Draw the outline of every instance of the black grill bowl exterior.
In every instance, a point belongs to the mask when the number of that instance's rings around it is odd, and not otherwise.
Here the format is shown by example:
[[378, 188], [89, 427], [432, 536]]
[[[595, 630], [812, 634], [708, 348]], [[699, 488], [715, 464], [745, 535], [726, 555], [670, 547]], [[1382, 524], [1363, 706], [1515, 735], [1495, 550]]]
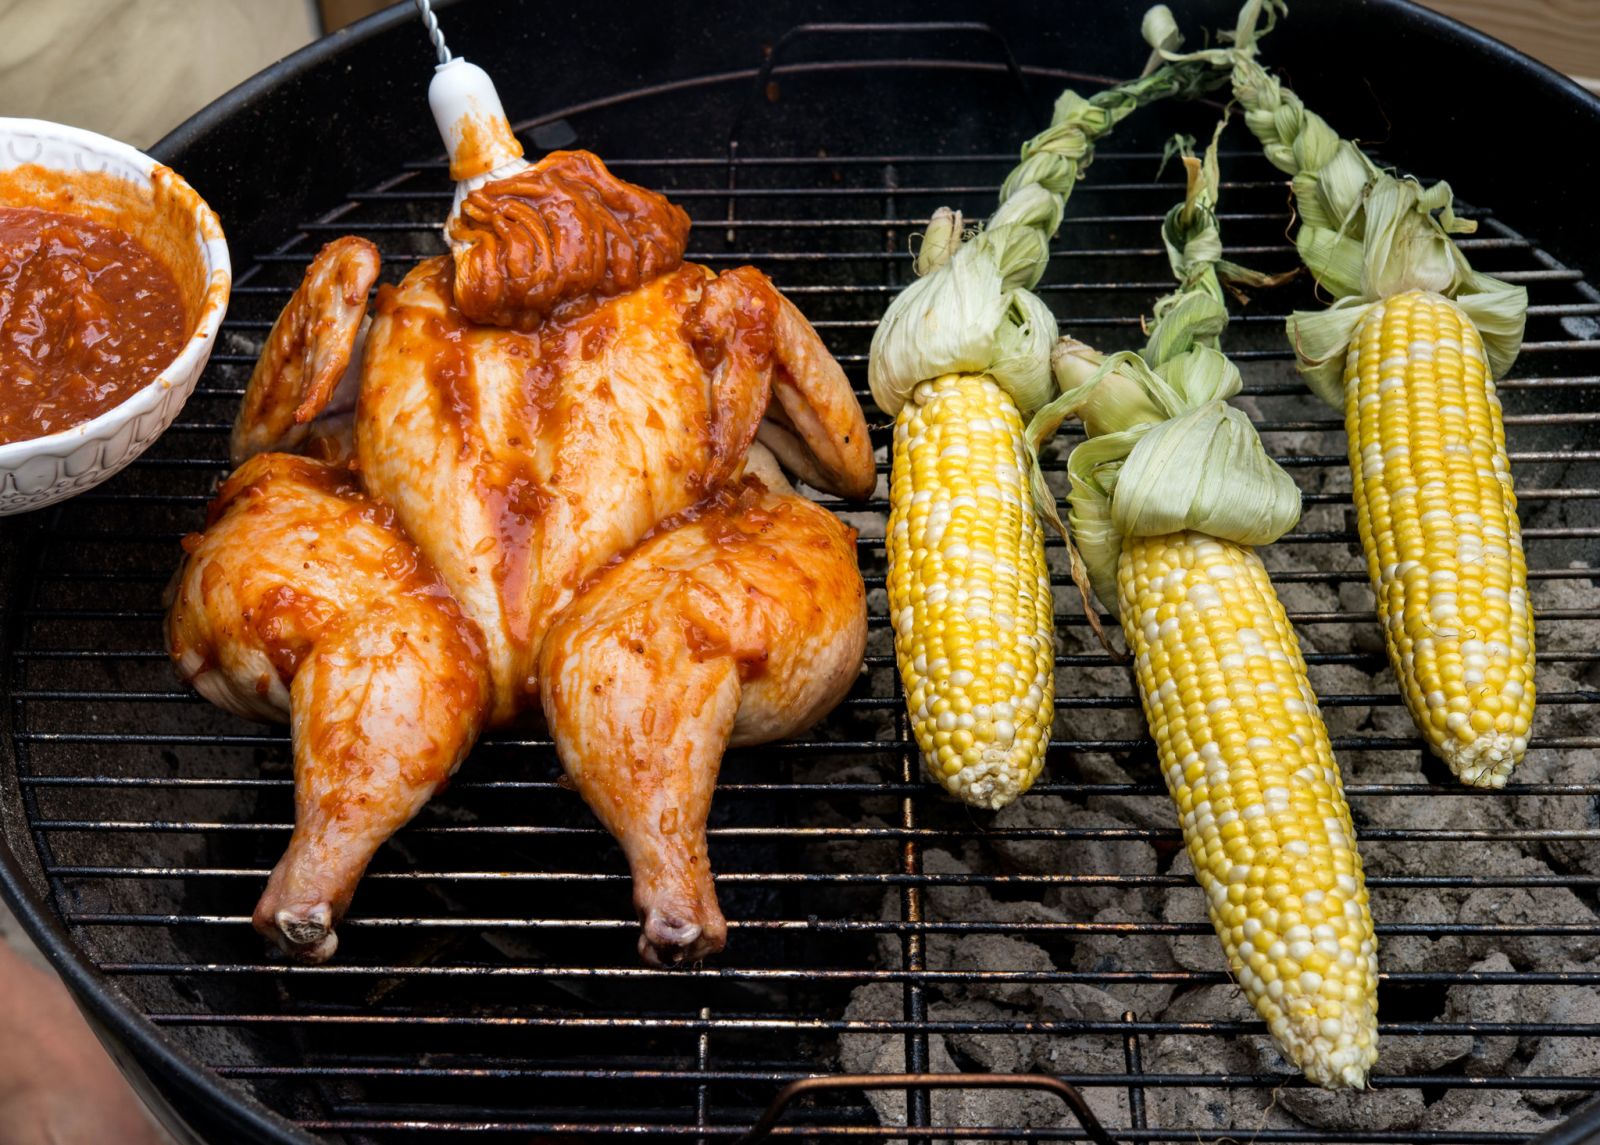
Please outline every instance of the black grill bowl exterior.
[[[318, 244], [393, 207], [376, 230], [391, 280], [435, 240], [402, 212], [443, 214], [440, 148], [425, 100], [434, 57], [409, 5], [400, 5], [308, 47], [241, 85], [174, 131], [155, 148], [222, 216], [237, 267], [233, 314], [204, 388], [152, 457], [89, 498], [0, 526], [0, 889], [123, 1064], [207, 1142], [373, 1141], [623, 1134], [639, 1119], [594, 1097], [606, 1071], [630, 1067], [619, 1054], [572, 1081], [576, 1112], [557, 1124], [462, 1098], [455, 1124], [400, 1130], [406, 1116], [340, 1119], [337, 1070], [308, 1081], [294, 1056], [322, 1036], [279, 1037], [268, 1028], [164, 1021], [180, 1011], [267, 1014], [290, 1008], [271, 973], [133, 973], [135, 962], [267, 964], [247, 926], [215, 922], [247, 911], [258, 883], [240, 877], [139, 881], [83, 892], [96, 842], [61, 858], [61, 821], [162, 819], [136, 795], [114, 816], [69, 783], [39, 784], [38, 752], [78, 750], [82, 775], [139, 778], [164, 767], [180, 779], [208, 751], [255, 751], [275, 787], [260, 797], [219, 794], [188, 817], [273, 823], [283, 816], [283, 737], [144, 695], [158, 678], [160, 572], [177, 564], [177, 534], [196, 527], [250, 356], [284, 291]], [[570, 144], [589, 148], [690, 206], [706, 259], [719, 270], [747, 252], [787, 251], [764, 268], [815, 293], [799, 296], [860, 385], [868, 325], [888, 296], [842, 301], [830, 294], [867, 276], [887, 288], [901, 282], [907, 238], [939, 199], [916, 191], [917, 171], [937, 171], [980, 211], [1005, 157], [1046, 118], [1056, 92], [1138, 72], [1140, 1], [948, 2], [569, 4], [466, 0], [436, 4], [452, 50], [490, 71], [530, 153]], [[1600, 99], [1501, 44], [1402, 0], [1301, 0], [1264, 47], [1264, 57], [1342, 131], [1424, 178], [1448, 177], [1460, 198], [1506, 224], [1484, 233], [1492, 270], [1532, 268], [1600, 303], [1600, 226], [1589, 167], [1600, 148]], [[883, 798], [902, 799], [904, 815], [883, 886], [901, 888], [902, 925], [884, 932], [907, 965], [904, 1016], [912, 1027], [927, 1023], [920, 945], [920, 830], [960, 833], [962, 820], [917, 791], [902, 718], [889, 741], [856, 745], [881, 765]], [[1520, 393], [1518, 490], [1600, 483], [1595, 462], [1573, 477], [1551, 451], [1596, 449], [1596, 386]], [[805, 810], [726, 813], [718, 863], [753, 877], [734, 905], [766, 918], [785, 900], [759, 877], [804, 850]], [[1218, 112], [1217, 105], [1166, 108], [1135, 117], [1109, 146], [1067, 216], [1085, 210], [1096, 183], [1147, 179], [1168, 133], [1204, 130]], [[786, 1078], [750, 1066], [737, 1108], [719, 1111], [704, 1082], [653, 1124], [673, 1140], [732, 1138]], [[759, 225], [773, 170], [841, 192], [840, 218], [776, 242]], [[1542, 566], [1594, 562], [1600, 499], [1576, 497], [1543, 538]], [[1596, 372], [1595, 336], [1553, 332], [1514, 372], [1581, 379]], [[897, 694], [879, 688], [793, 753], [817, 761], [849, 755], [855, 718], [893, 720]], [[493, 783], [505, 758], [539, 757], [511, 778], [533, 790], [554, 787], [550, 752], [534, 735], [470, 760], [460, 779]], [[262, 861], [251, 834], [198, 829], [184, 834], [194, 868], [252, 868]], [[361, 977], [334, 976], [294, 997], [300, 1009], [356, 998], [349, 1015], [385, 1011], [391, 996]], [[1257, 392], [1288, 392], [1279, 334], [1258, 324], [1234, 344], [1281, 371]], [[388, 866], [395, 890], [366, 888], [357, 902], [404, 910], [406, 864], [431, 862], [426, 839]], [[1143, 290], [1091, 314], [1119, 347], [1155, 292]], [[1282, 199], [1268, 188], [1250, 209], [1280, 212], [1247, 241], [1280, 245], [1261, 257], [1284, 266]], [[873, 937], [821, 930], [818, 959], [871, 958]], [[1232, 2], [1173, 3], [1186, 29], [1231, 25]], [[494, 987], [456, 986], [486, 957], [476, 948], [445, 986], [490, 1015]], [[1542, 1140], [1566, 1144], [1600, 1136], [1600, 1109], [1587, 1108]], [[1109, 223], [1101, 236], [1115, 250], [1152, 244], [1153, 222]], [[1164, 281], [1165, 263], [1108, 261], [1108, 280]], [[699, 978], [663, 984], [663, 1012], [695, 1011]], [[702, 1073], [724, 1033], [713, 1014], [680, 1027], [699, 1036]], [[815, 1133], [877, 1124], [857, 1095]], [[409, 935], [405, 954], [416, 966], [450, 964], [458, 946], [431, 947]], [[597, 889], [555, 888], [565, 911], [595, 894], [626, 902], [613, 875]], [[1271, 177], [1236, 124], [1232, 154], [1258, 183]], [[791, 843], [740, 843], [741, 824], [779, 822]], [[82, 652], [83, 695], [41, 631]], [[790, 939], [735, 931], [735, 942], [780, 957]], [[907, 1068], [929, 1069], [927, 1034], [907, 1033]], [[582, 934], [547, 955], [581, 967], [591, 940]], [[574, 986], [577, 1009], [610, 1014], [605, 994]], [[632, 941], [599, 926], [607, 966]], [[1087, 791], [1052, 753], [1062, 795]], [[380, 963], [393, 930], [380, 929], [361, 949]], [[760, 767], [738, 764], [724, 781], [760, 785]], [[496, 917], [529, 914], [513, 884]], [[814, 905], [848, 920], [858, 903], [829, 907], [826, 879]], [[125, 646], [102, 636], [101, 621], [135, 629]], [[558, 1013], [560, 982], [529, 1013]], [[498, 870], [492, 837], [475, 852], [481, 867]], [[878, 631], [874, 677], [893, 678]], [[829, 1051], [796, 1035], [826, 1073]], [[774, 1010], [801, 988], [770, 985]], [[775, 803], [793, 795], [777, 784], [755, 794]], [[925, 1096], [911, 1100], [913, 1123], [929, 1114]], [[795, 30], [827, 21], [873, 28]], [[883, 560], [863, 542], [869, 578]], [[1126, 1140], [1168, 1139], [1135, 1126]], [[619, 977], [616, 999], [642, 996]], [[123, 536], [167, 524], [173, 535]], [[1138, 750], [1107, 739], [1079, 747]], [[1372, 1140], [1459, 1140], [1401, 1134]], [[1074, 298], [1051, 296], [1065, 319]], [[771, 52], [771, 84], [756, 85]], [[657, 1044], [641, 1031], [640, 1057]]]

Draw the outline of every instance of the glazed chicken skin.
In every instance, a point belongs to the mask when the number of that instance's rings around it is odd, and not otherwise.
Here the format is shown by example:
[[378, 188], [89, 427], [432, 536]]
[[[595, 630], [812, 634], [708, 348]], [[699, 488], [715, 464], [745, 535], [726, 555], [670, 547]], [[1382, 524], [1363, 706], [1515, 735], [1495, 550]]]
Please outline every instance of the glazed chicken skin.
[[296, 803], [295, 830], [255, 911], [255, 926], [309, 961], [325, 961], [338, 945], [332, 927], [348, 906], [356, 884], [378, 846], [417, 812], [463, 760], [483, 725], [490, 699], [482, 636], [416, 548], [393, 524], [393, 511], [363, 495], [347, 471], [309, 458], [267, 452], [249, 460], [225, 482], [212, 506], [207, 530], [190, 538], [168, 620], [167, 645], [181, 676], [212, 702], [247, 719], [291, 720]]
[[632, 866], [642, 959], [656, 965], [698, 960], [723, 948], [727, 928], [717, 904], [706, 847], [706, 823], [723, 749], [784, 738], [814, 723], [841, 700], [857, 676], [865, 646], [865, 593], [854, 563], [854, 530], [791, 489], [768, 451], [755, 445], [743, 481], [727, 486], [595, 576], [557, 620], [543, 644], [539, 664], [543, 710], [567, 773], [596, 814], [619, 840]]
[[537, 701], [536, 659], [545, 630], [591, 572], [634, 545], [658, 522], [695, 504], [737, 474], [777, 390], [776, 413], [805, 428], [787, 434], [819, 487], [859, 496], [875, 481], [864, 421], [842, 372], [812, 331], [758, 271], [745, 267], [719, 276], [688, 264], [566, 321], [551, 320], [531, 333], [466, 324], [451, 303], [451, 261], [441, 257], [417, 267], [396, 290], [381, 290], [370, 333], [357, 417], [357, 450], [364, 484], [394, 507], [404, 528], [433, 560], [463, 607], [484, 629], [495, 687], [494, 719], [504, 721]]
[[[717, 952], [726, 938], [706, 857], [705, 822], [723, 750], [793, 734], [832, 708], [857, 675], [865, 639], [865, 601], [849, 528], [789, 488], [771, 453], [812, 486], [864, 497], [877, 482], [865, 421], [844, 374], [800, 313], [753, 267], [715, 273], [681, 261], [682, 234], [664, 198], [615, 180], [592, 155], [557, 152], [525, 173], [469, 195], [463, 217], [506, 223], [380, 289], [368, 330], [356, 288], [376, 276], [376, 252], [353, 239], [325, 247], [269, 337], [234, 430], [237, 470], [213, 505], [207, 531], [191, 539], [168, 620], [168, 641], [181, 675], [214, 701], [246, 717], [290, 720], [296, 759], [296, 832], [256, 911], [256, 924], [294, 957], [319, 962], [334, 952], [336, 925], [376, 847], [417, 812], [487, 726], [542, 712], [578, 790], [621, 843], [633, 870], [645, 960], [666, 965]], [[566, 258], [518, 255], [515, 245], [535, 234]], [[493, 292], [466, 308], [499, 324], [469, 321], [460, 304], [464, 289]], [[305, 448], [340, 465], [258, 450]], [[554, 278], [533, 287], [516, 275], [527, 264]]]
[[273, 327], [251, 378], [230, 442], [230, 456], [235, 465], [267, 449], [306, 451], [314, 436], [326, 440], [335, 415], [347, 412], [333, 395], [349, 368], [366, 310], [367, 297], [380, 271], [379, 252], [369, 241], [348, 235], [329, 243], [315, 260]]

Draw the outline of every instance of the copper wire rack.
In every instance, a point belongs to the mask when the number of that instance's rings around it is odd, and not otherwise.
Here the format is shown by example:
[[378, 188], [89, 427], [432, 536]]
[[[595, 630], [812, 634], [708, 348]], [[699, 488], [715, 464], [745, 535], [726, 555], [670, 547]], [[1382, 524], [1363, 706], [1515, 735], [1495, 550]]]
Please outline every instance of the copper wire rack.
[[[1191, 882], [1129, 675], [1091, 640], [1056, 543], [1058, 711], [1046, 773], [1018, 815], [973, 813], [923, 783], [907, 729], [884, 609], [883, 488], [864, 506], [823, 500], [856, 524], [871, 608], [867, 669], [840, 709], [800, 739], [728, 755], [713, 812], [710, 849], [731, 934], [727, 954], [704, 966], [664, 973], [636, 965], [628, 881], [619, 851], [564, 782], [546, 734], [536, 725], [488, 734], [450, 786], [378, 856], [357, 897], [335, 963], [307, 968], [268, 959], [247, 914], [291, 826], [290, 750], [286, 731], [229, 718], [177, 685], [160, 642], [161, 592], [226, 465], [227, 430], [263, 336], [319, 243], [348, 232], [377, 242], [391, 282], [439, 247], [450, 190], [441, 162], [422, 158], [299, 225], [273, 249], [236, 250], [237, 286], [217, 354], [181, 421], [120, 478], [53, 511], [21, 560], [6, 688], [19, 821], [7, 826], [86, 961], [171, 1044], [282, 1118], [284, 1139], [400, 1142], [608, 1135], [707, 1142], [741, 1136], [786, 1082], [840, 1073], [1003, 1072], [972, 1045], [1090, 1047], [1053, 1076], [1082, 1092], [1117, 1141], [1185, 1142], [1222, 1136], [1214, 1121], [1176, 1121], [1170, 1094], [1208, 1094], [1222, 1105], [1304, 1085], [1279, 1063], [1239, 1069], [1225, 1049], [1263, 1033], [1251, 1015], [1171, 1017], [1171, 999], [1229, 984], [1200, 902], [1172, 897]], [[1600, 1047], [1600, 1006], [1487, 1020], [1454, 1012], [1451, 991], [1600, 992], [1600, 933], [1596, 803], [1600, 658], [1600, 292], [1540, 247], [1536, 211], [1507, 218], [1474, 207], [1480, 230], [1460, 243], [1477, 266], [1530, 289], [1528, 340], [1503, 394], [1540, 638], [1540, 709], [1527, 763], [1503, 792], [1462, 789], [1419, 747], [1385, 667], [1350, 506], [1341, 416], [1311, 399], [1297, 380], [1281, 333], [1286, 310], [1316, 303], [1303, 281], [1241, 304], [1225, 343], [1247, 379], [1242, 403], [1305, 492], [1305, 520], [1268, 554], [1329, 720], [1367, 862], [1382, 956], [1380, 1030], [1387, 1048], [1454, 1038], [1515, 1040], [1519, 1049], [1493, 1068], [1473, 1068], [1473, 1055], [1393, 1073], [1380, 1058], [1370, 1094], [1416, 1093], [1428, 1109], [1458, 1091], [1561, 1095], [1532, 1102], [1555, 1122], [1600, 1085], [1600, 1075], [1544, 1068], [1539, 1045]], [[1012, 159], [1004, 153], [760, 154], [760, 126], [812, 84], [832, 82], [839, 62], [765, 72], [734, 136], [683, 129], [698, 148], [664, 155], [624, 127], [631, 100], [679, 98], [655, 91], [549, 114], [519, 127], [532, 153], [571, 142], [599, 150], [622, 176], [666, 192], [695, 218], [690, 257], [716, 268], [759, 265], [806, 311], [854, 380], [865, 406], [865, 355], [875, 320], [909, 273], [908, 241], [937, 205], [984, 216]], [[1215, 106], [1156, 111], [1136, 150], [1107, 146], [1072, 201], [1042, 293], [1072, 334], [1110, 350], [1140, 342], [1140, 317], [1170, 280], [1158, 224], [1181, 190], [1181, 172], [1158, 171], [1161, 130], [1205, 128]], [[952, 1104], [924, 1088], [879, 1102], [836, 1085], [786, 1111], [775, 1132], [821, 1138], [1083, 1139], [1075, 1117], [951, 1128]], [[1235, 124], [1223, 152], [1222, 227], [1230, 258], [1272, 271], [1294, 264], [1284, 184]], [[1239, 1123], [1257, 1141], [1512, 1142], [1529, 1136], [1524, 1124], [1435, 1127], [1425, 1118], [1392, 1128]], [[1005, 61], [861, 60], [848, 67], [961, 72], [1002, 103], [1019, 83], [1053, 94], [1065, 77]], [[1082, 986], [1129, 1000], [1122, 1014], [1074, 1015], [993, 1001]], [[1417, 913], [1428, 894], [1514, 897], [1525, 908], [1447, 919]], [[980, 935], [1023, 941], [1047, 954], [1044, 963], [975, 965], [960, 952]], [[1503, 969], [1461, 969], [1422, 956], [1439, 942], [1510, 954]], [[1126, 915], [1036, 910], [1049, 901], [1158, 904]], [[1075, 436], [1068, 430], [1046, 455], [1054, 482]], [[1153, 938], [1190, 953], [1152, 963]], [[1170, 1001], [1141, 1010], [1139, 989], [1156, 986]], [[877, 1068], [850, 1071], [868, 1043]]]

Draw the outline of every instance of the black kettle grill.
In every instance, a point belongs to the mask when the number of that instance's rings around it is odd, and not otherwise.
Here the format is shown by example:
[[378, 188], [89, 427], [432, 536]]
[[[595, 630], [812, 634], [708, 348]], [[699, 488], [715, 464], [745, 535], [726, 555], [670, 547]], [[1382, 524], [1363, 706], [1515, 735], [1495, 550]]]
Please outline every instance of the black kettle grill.
[[[287, 834], [291, 807], [287, 733], [236, 721], [179, 689], [160, 646], [160, 593], [226, 464], [227, 431], [263, 336], [320, 243], [348, 232], [376, 241], [390, 281], [435, 251], [451, 192], [424, 97], [433, 54], [406, 4], [324, 39], [239, 86], [157, 145], [224, 218], [238, 270], [231, 311], [206, 377], [178, 423], [122, 476], [55, 509], [0, 524], [0, 888], [130, 1072], [206, 1141], [381, 1143], [615, 1138], [707, 1142], [741, 1137], [787, 1084], [810, 1078], [763, 1130], [813, 1139], [1083, 1139], [1070, 1102], [1081, 1094], [1116, 1141], [1407, 1142], [1579, 1142], [1600, 1134], [1600, 1111], [1580, 1104], [1600, 1087], [1600, 728], [1600, 216], [1591, 210], [1600, 102], [1544, 67], [1405, 0], [1298, 1], [1263, 53], [1337, 128], [1423, 178], [1449, 177], [1481, 228], [1463, 243], [1478, 266], [1530, 288], [1528, 342], [1503, 392], [1539, 625], [1541, 706], [1528, 763], [1502, 793], [1464, 790], [1418, 747], [1385, 671], [1349, 506], [1342, 422], [1297, 382], [1281, 333], [1284, 312], [1313, 302], [1305, 284], [1262, 294], [1241, 310], [1229, 336], [1267, 445], [1304, 484], [1307, 517], [1272, 556], [1332, 727], [1367, 859], [1384, 960], [1380, 1016], [1385, 1047], [1370, 1091], [1341, 1113], [1268, 1058], [1238, 1056], [1262, 1031], [1236, 1004], [1189, 876], [1129, 678], [1091, 643], [1068, 579], [1059, 576], [1059, 713], [1046, 776], [1015, 813], [990, 817], [947, 803], [917, 775], [883, 611], [883, 500], [855, 518], [873, 609], [867, 674], [839, 710], [800, 740], [728, 757], [711, 842], [732, 942], [716, 963], [672, 973], [639, 968], [621, 855], [568, 788], [540, 728], [489, 736], [447, 791], [381, 853], [360, 892], [336, 962], [308, 969], [269, 960], [245, 916]], [[562, 5], [482, 0], [440, 5], [452, 47], [493, 74], [530, 154], [579, 145], [687, 207], [695, 222], [690, 255], [714, 268], [758, 264], [807, 311], [861, 389], [872, 325], [909, 274], [908, 241], [937, 205], [986, 215], [1001, 177], [1065, 85], [1088, 91], [1140, 68], [1139, 2], [837, 3]], [[1152, 107], [1110, 139], [1072, 201], [1045, 291], [1066, 329], [1111, 350], [1139, 342], [1139, 317], [1169, 282], [1156, 231], [1182, 176], [1157, 162], [1168, 135], [1209, 132], [1219, 104]], [[1271, 271], [1293, 265], [1285, 186], [1238, 123], [1226, 138], [1222, 211], [1231, 257]], [[1186, 28], [1231, 25], [1232, 0], [1178, 4]]]

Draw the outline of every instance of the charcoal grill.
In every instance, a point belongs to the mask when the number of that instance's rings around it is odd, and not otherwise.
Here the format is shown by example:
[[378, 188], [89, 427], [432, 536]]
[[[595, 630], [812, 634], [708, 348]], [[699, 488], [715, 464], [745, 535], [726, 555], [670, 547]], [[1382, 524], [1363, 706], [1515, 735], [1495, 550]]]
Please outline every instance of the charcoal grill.
[[[227, 430], [262, 336], [319, 243], [346, 232], [375, 240], [391, 281], [433, 251], [450, 190], [424, 103], [431, 53], [407, 9], [391, 10], [297, 54], [232, 92], [162, 142], [156, 153], [185, 172], [224, 217], [240, 273], [218, 353], [182, 420], [121, 477], [57, 509], [3, 523], [0, 884], [122, 1061], [208, 1140], [399, 1142], [616, 1136], [703, 1142], [738, 1138], [787, 1082], [822, 1076], [778, 1118], [776, 1133], [823, 1139], [1083, 1139], [1064, 1107], [973, 1128], [945, 1090], [911, 1089], [874, 1105], [846, 1070], [867, 1056], [873, 1074], [1005, 1070], [993, 1047], [1059, 1046], [1073, 1065], [1049, 1071], [1085, 1095], [1118, 1141], [1514, 1142], [1547, 1125], [1551, 1142], [1591, 1140], [1600, 1114], [1578, 1108], [1600, 1078], [1571, 1064], [1600, 1051], [1600, 941], [1597, 795], [1600, 565], [1600, 225], [1587, 215], [1587, 173], [1563, 160], [1600, 148], [1600, 103], [1526, 58], [1400, 0], [1300, 5], [1265, 48], [1312, 104], [1422, 178], [1448, 174], [1483, 226], [1462, 244], [1479, 266], [1531, 289], [1528, 343], [1503, 392], [1539, 623], [1541, 708], [1527, 765], [1503, 793], [1462, 790], [1418, 746], [1387, 683], [1352, 523], [1341, 420], [1304, 394], [1282, 344], [1282, 313], [1312, 301], [1304, 284], [1255, 299], [1229, 333], [1265, 442], [1306, 489], [1306, 519], [1271, 555], [1329, 717], [1367, 859], [1385, 961], [1380, 1014], [1387, 1049], [1421, 1065], [1402, 1075], [1379, 1063], [1369, 1100], [1413, 1100], [1418, 1118], [1346, 1128], [1231, 1115], [1302, 1085], [1280, 1067], [1229, 1064], [1260, 1023], [1183, 1011], [1063, 1016], [1002, 1003], [1004, 990], [1162, 990], [1192, 997], [1227, 981], [1218, 961], [1150, 960], [1151, 939], [1214, 947], [1198, 899], [1128, 915], [1038, 911], [1041, 898], [1103, 891], [1157, 904], [1189, 883], [1129, 678], [1090, 643], [1070, 581], [1057, 575], [1059, 717], [1035, 807], [1110, 809], [1109, 820], [990, 817], [949, 804], [917, 778], [883, 611], [883, 501], [855, 517], [873, 609], [867, 674], [836, 713], [802, 739], [728, 757], [711, 842], [732, 941], [714, 965], [668, 973], [639, 969], [621, 855], [562, 782], [549, 741], [536, 729], [489, 736], [445, 793], [374, 862], [330, 967], [296, 968], [268, 960], [246, 914], [287, 833], [292, 808], [287, 735], [228, 718], [177, 687], [161, 649], [159, 594], [225, 465]], [[1136, 71], [1139, 3], [988, 5], [923, 0], [855, 6], [790, 1], [561, 7], [482, 1], [442, 7], [453, 47], [492, 72], [531, 152], [579, 144], [684, 205], [696, 221], [691, 255], [718, 269], [753, 261], [803, 305], [861, 389], [871, 326], [907, 272], [909, 235], [941, 203], [985, 215], [1017, 142], [1037, 129], [1058, 89]], [[1156, 164], [1166, 135], [1208, 130], [1217, 107], [1161, 107], [1129, 120], [1076, 194], [1044, 292], [1073, 333], [1113, 350], [1139, 341], [1138, 317], [1169, 283], [1156, 229], [1179, 184]], [[1292, 263], [1284, 186], [1236, 124], [1224, 154], [1223, 221], [1232, 257], [1275, 271]], [[985, 935], [1024, 939], [1049, 955], [1040, 965], [973, 965], [950, 952]], [[1427, 1111], [1483, 1093], [1534, 1103], [1445, 1126]], [[1451, 1000], [1464, 988], [1518, 998], [1507, 1020], [1462, 1019]], [[1505, 968], [1454, 969], [1424, 942], [1513, 952]], [[1431, 1066], [1426, 1048], [1452, 1038], [1515, 1049], [1492, 1069], [1467, 1053]], [[1430, 918], [1426, 896], [1488, 894], [1473, 918]], [[1489, 138], [1537, 118], [1565, 137], [1563, 155], [1532, 147], [1533, 132]], [[1232, 1], [1180, 5], [1187, 26], [1230, 23]], [[1121, 853], [1154, 854], [1153, 869], [1129, 870]]]

